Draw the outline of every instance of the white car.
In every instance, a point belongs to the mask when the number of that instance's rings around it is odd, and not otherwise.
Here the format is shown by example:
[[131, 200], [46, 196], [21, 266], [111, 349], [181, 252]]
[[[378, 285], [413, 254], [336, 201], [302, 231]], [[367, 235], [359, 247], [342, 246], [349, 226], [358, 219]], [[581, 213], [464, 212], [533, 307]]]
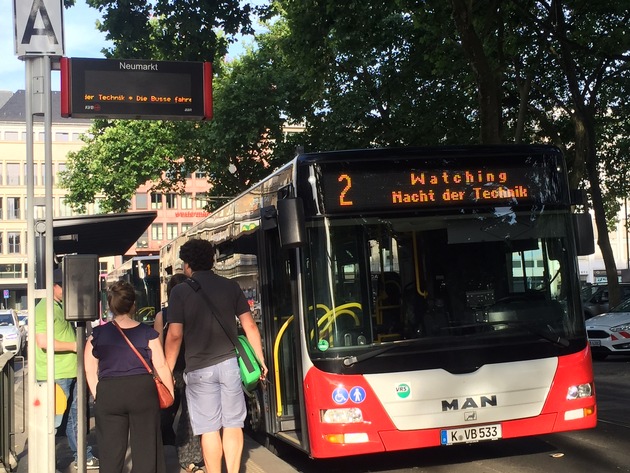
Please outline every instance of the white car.
[[23, 329], [19, 325], [17, 314], [13, 309], [4, 309], [0, 311], [0, 345], [2, 348], [2, 352], [9, 351], [16, 355], [21, 354], [24, 343]]
[[630, 355], [630, 298], [626, 300], [606, 313], [591, 318], [586, 320], [586, 326], [588, 338], [591, 348], [594, 360], [603, 360], [609, 355]]

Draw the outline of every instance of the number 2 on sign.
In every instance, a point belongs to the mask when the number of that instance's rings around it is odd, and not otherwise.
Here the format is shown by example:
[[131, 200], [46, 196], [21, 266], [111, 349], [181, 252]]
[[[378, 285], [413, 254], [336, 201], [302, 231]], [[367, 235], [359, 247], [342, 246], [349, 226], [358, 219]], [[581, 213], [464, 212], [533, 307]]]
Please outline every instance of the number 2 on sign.
[[346, 181], [346, 185], [345, 186], [340, 193], [339, 198], [339, 202], [340, 206], [350, 206], [354, 203], [350, 200], [346, 200], [346, 194], [350, 189], [352, 185], [351, 181], [351, 177], [346, 174], [339, 175], [338, 182]]

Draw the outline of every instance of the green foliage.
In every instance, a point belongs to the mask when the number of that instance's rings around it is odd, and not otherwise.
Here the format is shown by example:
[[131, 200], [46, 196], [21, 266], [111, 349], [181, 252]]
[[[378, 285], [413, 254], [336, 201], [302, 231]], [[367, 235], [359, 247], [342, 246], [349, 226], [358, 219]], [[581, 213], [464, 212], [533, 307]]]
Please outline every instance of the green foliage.
[[[495, 134], [503, 142], [548, 142], [561, 147], [569, 161], [572, 185], [590, 187], [583, 137], [578, 137], [581, 117], [590, 117], [593, 136], [589, 137], [602, 178], [603, 208], [610, 219], [628, 193], [628, 105], [630, 37], [626, 25], [630, 15], [626, 1], [608, 0], [599, 2], [551, 0], [491, 1], [394, 0], [390, 1], [276, 0], [256, 7], [269, 31], [256, 36], [256, 46], [231, 63], [220, 61], [235, 33], [251, 33], [251, 14], [254, 7], [248, 2], [111, 0], [88, 0], [104, 14], [100, 28], [115, 45], [109, 56], [214, 61], [214, 120], [208, 123], [167, 123], [98, 122], [86, 149], [72, 156], [65, 182], [71, 191], [70, 201], [83, 206], [98, 193], [105, 193], [112, 209], [123, 209], [136, 186], [165, 173], [156, 188], [180, 188], [186, 173], [196, 169], [208, 173], [210, 195], [235, 195], [292, 157], [298, 144], [310, 151], [379, 146], [404, 146], [473, 143]], [[305, 125], [305, 133], [287, 137], [282, 131], [284, 123]]]

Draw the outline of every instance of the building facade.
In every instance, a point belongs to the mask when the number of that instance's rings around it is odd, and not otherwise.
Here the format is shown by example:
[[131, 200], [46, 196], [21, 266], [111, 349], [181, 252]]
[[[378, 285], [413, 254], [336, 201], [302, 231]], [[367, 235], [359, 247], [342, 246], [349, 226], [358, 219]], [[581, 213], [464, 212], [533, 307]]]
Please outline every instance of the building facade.
[[[27, 203], [26, 126], [25, 91], [21, 90], [13, 93], [0, 90], [0, 220], [2, 224], [0, 230], [0, 308], [26, 309], [26, 293], [28, 273], [27, 262]], [[125, 254], [118, 257], [102, 258], [100, 262], [100, 273], [108, 273], [129, 257], [137, 255], [158, 255], [161, 246], [208, 215], [204, 208], [207, 200], [204, 194], [208, 189], [206, 176], [197, 173], [189, 176], [183, 194], [150, 192], [151, 182], [141, 185], [131, 201], [130, 211], [156, 210], [157, 216], [151, 226]], [[60, 92], [52, 92], [52, 140], [53, 218], [79, 215], [66, 202], [67, 191], [59, 187], [58, 173], [66, 169], [67, 154], [76, 151], [85, 145], [80, 136], [89, 132], [92, 121], [87, 119], [62, 118], [60, 114]], [[35, 117], [33, 145], [35, 197], [45, 197], [44, 128], [42, 117]], [[95, 203], [87, 206], [86, 214], [92, 215], [100, 213], [99, 198]], [[44, 208], [37, 207], [35, 219], [45, 219]]]

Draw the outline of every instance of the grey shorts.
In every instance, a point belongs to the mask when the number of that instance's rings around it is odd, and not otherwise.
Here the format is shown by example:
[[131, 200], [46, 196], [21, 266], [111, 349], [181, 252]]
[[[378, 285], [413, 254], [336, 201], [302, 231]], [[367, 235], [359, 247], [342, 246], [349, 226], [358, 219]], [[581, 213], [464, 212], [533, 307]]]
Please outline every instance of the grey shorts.
[[243, 428], [246, 415], [246, 405], [241, 382], [239, 366], [235, 357], [218, 364], [186, 373], [184, 377], [186, 384], [186, 396], [189, 408], [189, 415], [194, 435], [200, 435], [204, 433], [219, 431], [222, 427], [233, 428]]

